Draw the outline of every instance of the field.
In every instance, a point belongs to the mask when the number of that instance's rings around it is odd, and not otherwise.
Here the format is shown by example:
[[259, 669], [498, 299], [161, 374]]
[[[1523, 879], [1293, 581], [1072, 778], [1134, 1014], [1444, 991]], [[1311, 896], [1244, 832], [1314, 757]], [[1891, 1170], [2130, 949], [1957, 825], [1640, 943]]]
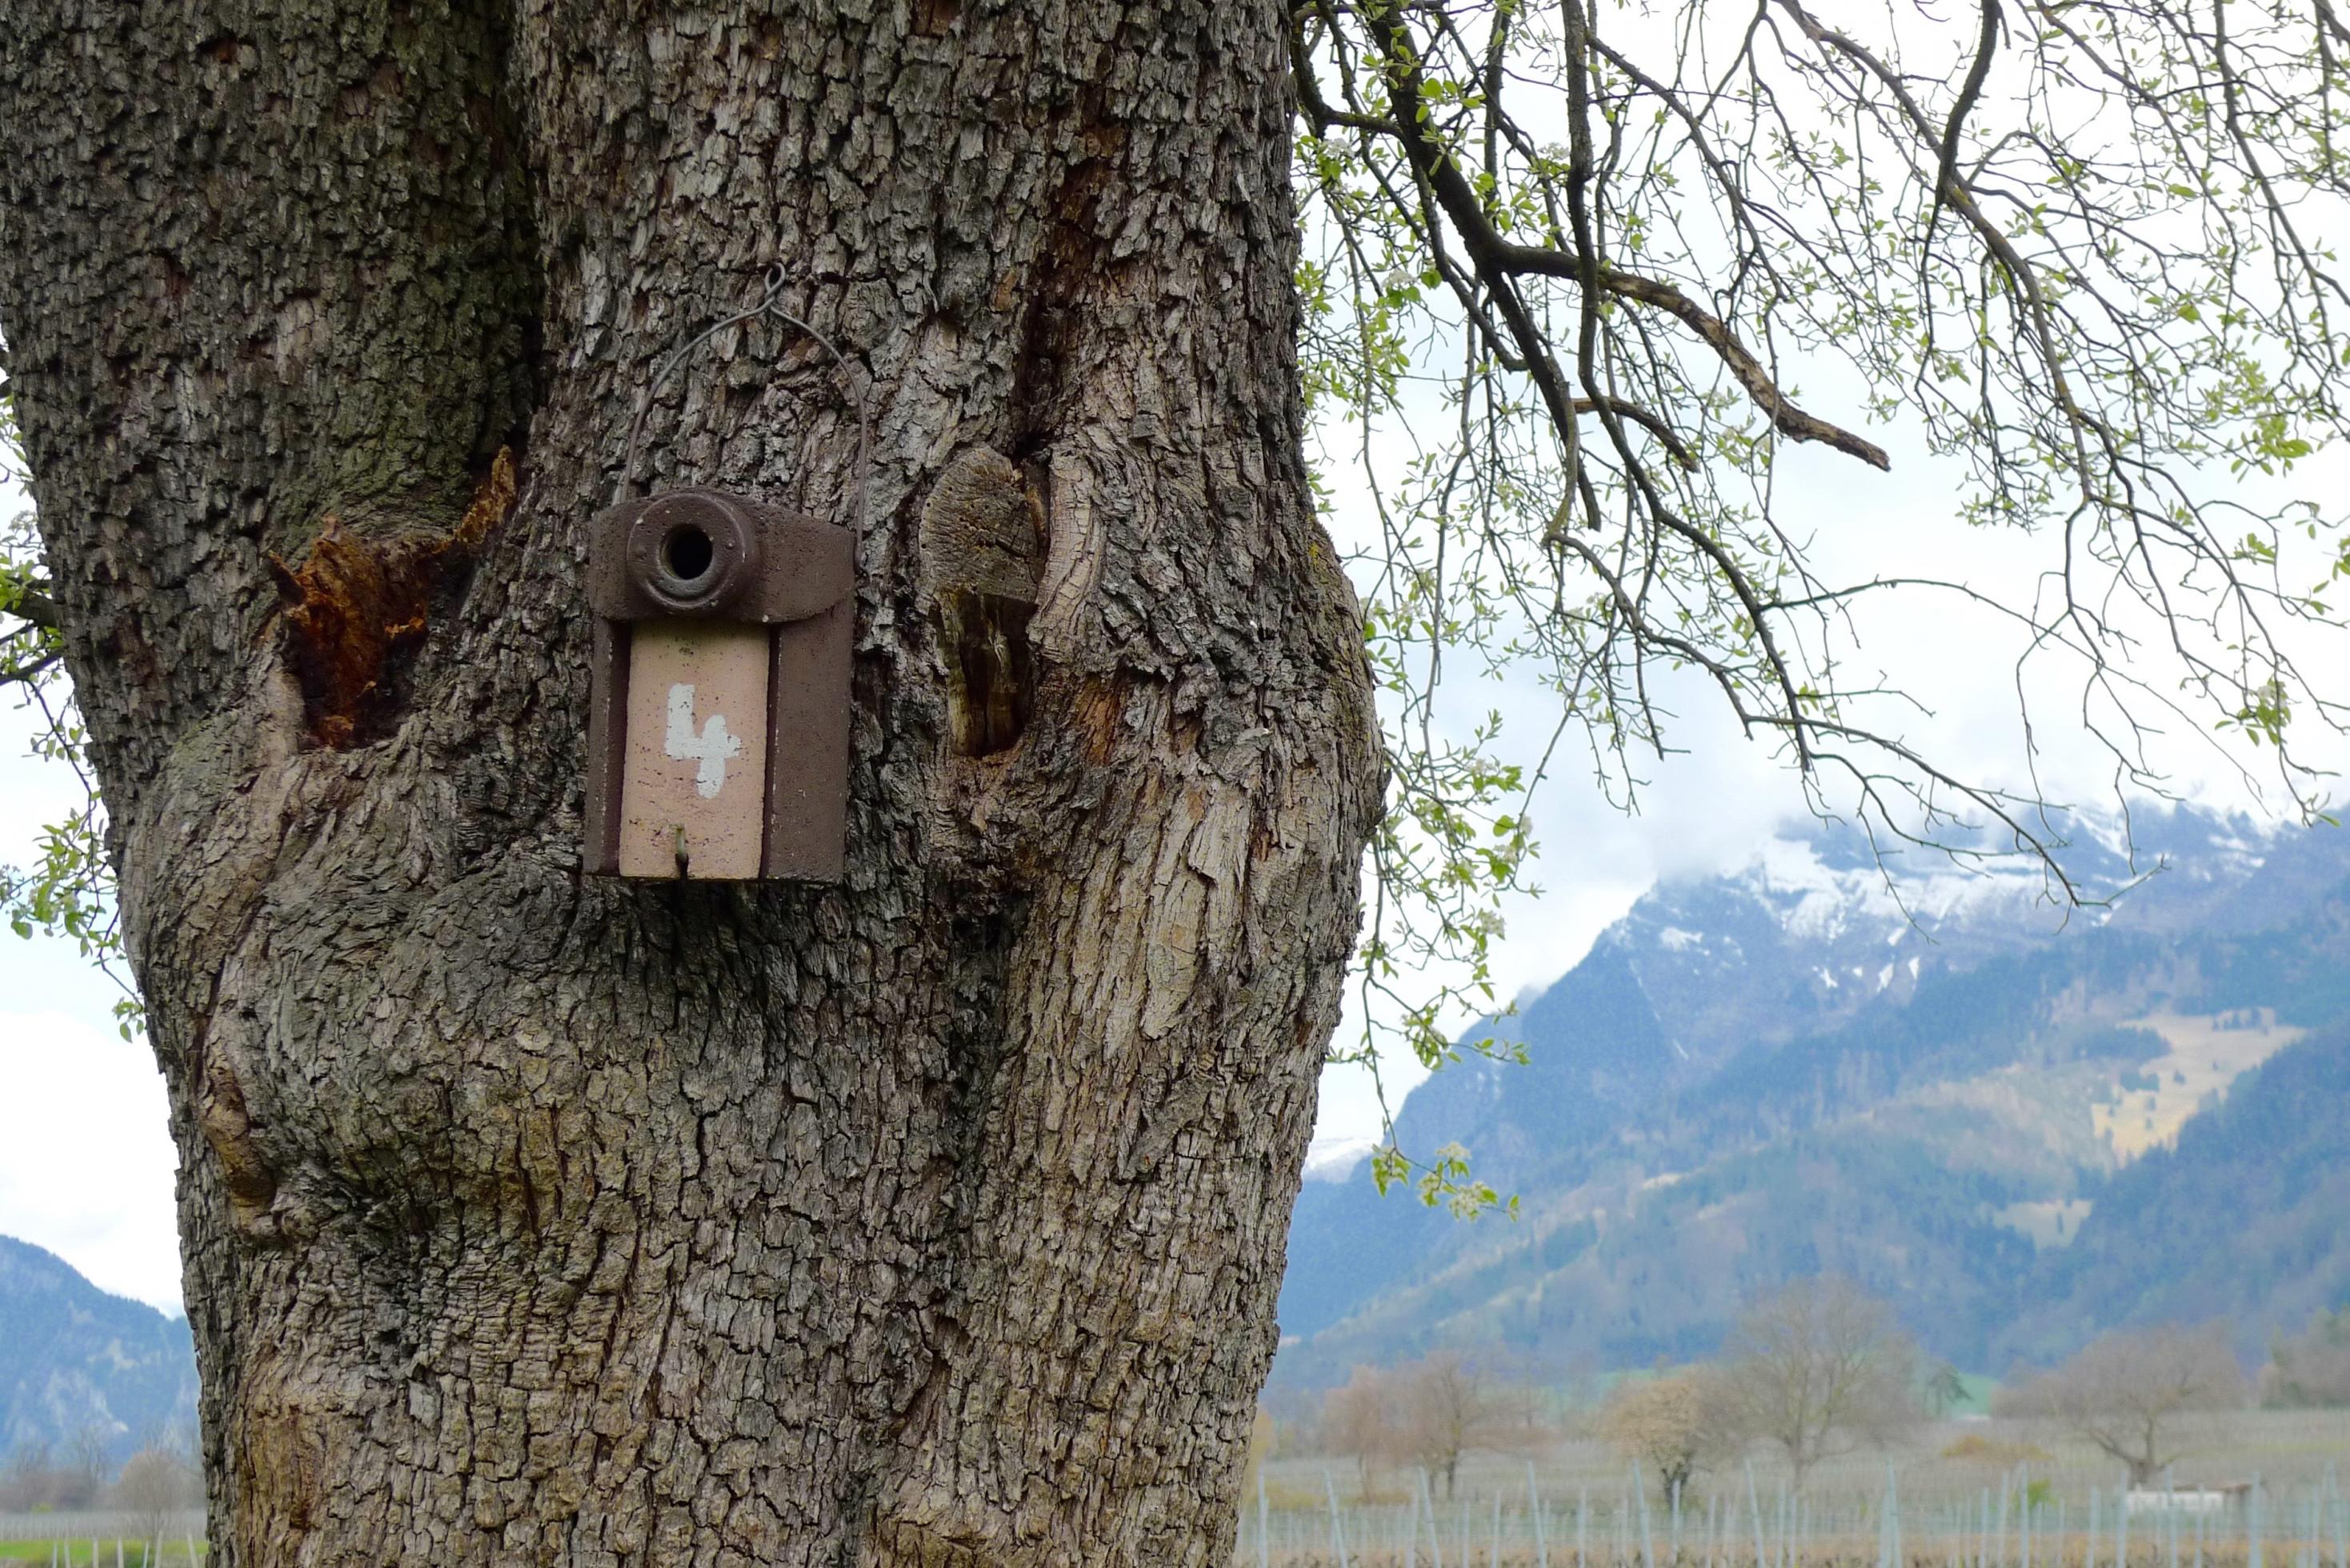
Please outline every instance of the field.
[[[86, 1539], [68, 1543], [52, 1537], [26, 1537], [19, 1539], [0, 1539], [0, 1563], [72, 1564], [79, 1568], [90, 1568], [94, 1563], [103, 1568], [114, 1562], [116, 1541], [110, 1537], [98, 1542], [94, 1558], [91, 1540]], [[189, 1561], [184, 1545], [170, 1544], [154, 1557], [154, 1568], [162, 1568], [171, 1563], [185, 1564]], [[136, 1544], [122, 1542], [122, 1560], [127, 1568], [144, 1568], [141, 1548]], [[198, 1542], [198, 1562], [204, 1556], [203, 1543]]]
[[[1521, 1454], [1467, 1456], [1449, 1498], [1440, 1479], [1389, 1469], [1363, 1479], [1348, 1459], [1276, 1450], [1242, 1501], [1235, 1568], [2350, 1568], [2350, 1412], [2238, 1412], [2180, 1425], [2186, 1452], [2172, 1469], [2180, 1488], [2259, 1485], [2217, 1513], [2116, 1512], [2124, 1478], [2117, 1464], [2035, 1423], [1973, 1417], [1933, 1423], [1898, 1449], [1852, 1454], [1818, 1467], [1796, 1499], [1783, 1469], [1762, 1449], [1695, 1476], [1679, 1500], [1633, 1491], [1630, 1470], [1597, 1442], [1571, 1438]], [[123, 1568], [147, 1568], [132, 1527], [109, 1514], [0, 1516], [0, 1562], [112, 1568], [120, 1539]], [[151, 1568], [187, 1565], [189, 1536], [203, 1557], [203, 1521], [192, 1515], [173, 1521]]]
[[166, 1527], [160, 1550], [149, 1563], [146, 1548], [136, 1537], [139, 1527], [119, 1515], [103, 1511], [79, 1511], [72, 1513], [0, 1513], [0, 1564], [70, 1564], [74, 1568], [114, 1568], [119, 1554], [123, 1568], [189, 1568], [191, 1540], [199, 1563], [205, 1555], [203, 1518], [196, 1512], [173, 1517]]
[[2116, 1102], [2095, 1107], [2093, 1113], [2096, 1131], [2125, 1161], [2175, 1141], [2184, 1120], [2238, 1077], [2305, 1033], [2305, 1030], [2276, 1023], [2272, 1011], [2261, 1008], [2235, 1017], [2183, 1016], [2165, 1011], [2134, 1022], [2134, 1026], [2159, 1034], [2170, 1048], [2168, 1054], [2143, 1064], [2137, 1087], [2123, 1086]]
[[[1539, 1546], [1506, 1538], [1496, 1552], [1482, 1534], [1445, 1538], [1440, 1550], [1424, 1536], [1416, 1557], [1408, 1548], [1388, 1544], [1350, 1547], [1343, 1558], [1325, 1545], [1292, 1548], [1275, 1544], [1263, 1561], [1272, 1568], [1578, 1568], [1573, 1543]], [[1883, 1568], [1896, 1560], [1878, 1557], [1875, 1542], [1846, 1542], [1840, 1556], [1825, 1549], [1794, 1561], [1819, 1565], [1843, 1564], [1849, 1568]], [[1957, 1559], [1906, 1548], [1897, 1568], [1997, 1568], [2001, 1559]], [[2131, 1544], [2129, 1568], [2168, 1568], [2167, 1544]], [[2241, 1543], [2229, 1550], [2212, 1549], [2205, 1568], [2254, 1568]], [[1588, 1557], [1589, 1568], [1644, 1568], [1641, 1558], [1613, 1560], [1595, 1547]], [[2084, 1568], [2085, 1542], [2076, 1536], [2067, 1544], [2064, 1562], [2071, 1568]], [[2281, 1557], [2271, 1551], [2264, 1568], [2306, 1568], [2307, 1559], [2296, 1555]], [[1234, 1561], [1243, 1566], [1259, 1562], [1244, 1514], [1243, 1548]], [[2100, 1546], [2096, 1568], [2116, 1568], [2109, 1542]], [[1683, 1555], [1678, 1568], [1702, 1568], [1702, 1556]], [[2326, 1542], [2317, 1560], [2328, 1568], [2334, 1563], [2333, 1543]], [[2045, 1568], [2060, 1568], [2054, 1558], [2035, 1553], [2034, 1563]], [[2022, 1568], [2012, 1543], [2005, 1568]], [[2192, 1548], [2184, 1548], [2180, 1568], [2193, 1568]], [[1671, 1561], [1660, 1551], [1654, 1568], [1674, 1568]], [[1740, 1559], [1740, 1568], [1752, 1560]]]
[[1815, 1469], [1799, 1499], [1787, 1492], [1787, 1473], [1762, 1450], [1694, 1477], [1679, 1500], [1635, 1492], [1629, 1469], [1597, 1443], [1572, 1438], [1521, 1456], [1476, 1455], [1462, 1461], [1456, 1495], [1447, 1498], [1440, 1480], [1391, 1469], [1364, 1479], [1349, 1460], [1275, 1452], [1242, 1507], [1235, 1563], [1318, 1568], [2350, 1568], [2350, 1513], [2341, 1481], [2350, 1471], [2350, 1412], [2245, 1412], [2181, 1423], [2186, 1452], [2172, 1469], [2178, 1487], [2251, 1487], [2217, 1512], [2116, 1511], [2126, 1478], [2120, 1465], [2035, 1423], [1971, 1418], [1934, 1423], [1900, 1449], [1849, 1455]]

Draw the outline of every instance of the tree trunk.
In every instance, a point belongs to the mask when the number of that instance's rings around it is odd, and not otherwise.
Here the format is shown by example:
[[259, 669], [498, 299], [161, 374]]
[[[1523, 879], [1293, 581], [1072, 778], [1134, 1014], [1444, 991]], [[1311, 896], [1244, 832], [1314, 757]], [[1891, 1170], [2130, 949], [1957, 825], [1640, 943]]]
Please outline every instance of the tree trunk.
[[[172, 1102], [215, 1539], [222, 1563], [1222, 1563], [1325, 1044], [1335, 1021], [1378, 771], [1353, 599], [1312, 512], [1301, 459], [1281, 7], [1268, 0], [907, 0], [663, 8], [581, 1], [28, 0], [0, 31], [0, 322], [120, 866], [126, 924]], [[619, 493], [718, 484], [862, 529], [847, 879], [840, 886], [619, 883], [580, 875], [587, 520]], [[784, 312], [726, 326], [655, 383], [673, 351], [758, 299], [772, 265]]]

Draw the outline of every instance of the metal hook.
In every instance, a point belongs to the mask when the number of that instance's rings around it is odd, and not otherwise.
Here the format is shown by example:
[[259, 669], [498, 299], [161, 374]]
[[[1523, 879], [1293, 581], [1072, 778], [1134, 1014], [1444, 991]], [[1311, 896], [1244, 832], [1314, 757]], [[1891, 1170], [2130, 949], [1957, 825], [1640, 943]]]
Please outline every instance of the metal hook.
[[[782, 308], [779, 299], [789, 278], [780, 262], [770, 266], [765, 275], [764, 294], [754, 306], [714, 323], [673, 352], [651, 380], [631, 426], [624, 465], [615, 488], [612, 504], [618, 505], [629, 499], [628, 492], [634, 483], [642, 426], [667, 379], [697, 349], [723, 329], [766, 314], [798, 330], [826, 350], [841, 371], [849, 370], [851, 361], [833, 341], [807, 322]], [[870, 444], [869, 387], [854, 394], [859, 423], [857, 535], [861, 546], [869, 524], [869, 472]]]

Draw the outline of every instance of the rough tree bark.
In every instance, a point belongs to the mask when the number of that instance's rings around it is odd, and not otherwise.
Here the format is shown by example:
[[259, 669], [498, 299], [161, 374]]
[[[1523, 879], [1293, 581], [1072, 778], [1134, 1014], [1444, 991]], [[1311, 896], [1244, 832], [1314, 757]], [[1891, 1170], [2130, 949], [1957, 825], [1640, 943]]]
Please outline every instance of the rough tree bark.
[[[1312, 515], [1300, 456], [1281, 7], [1268, 0], [897, 0], [653, 6], [588, 0], [27, 0], [0, 26], [0, 319], [92, 750], [115, 826], [127, 924], [182, 1152], [181, 1213], [219, 1560], [226, 1563], [1208, 1563], [1223, 1558], [1323, 1046], [1334, 1023], [1378, 772], [1352, 597]], [[850, 872], [839, 888], [614, 884], [579, 875], [586, 521], [624, 485], [723, 484], [848, 523], [858, 514], [858, 403], [873, 423], [859, 597]], [[754, 302], [779, 264], [781, 304], [847, 357], [770, 314], [722, 330], [656, 389], [655, 367], [706, 326]]]

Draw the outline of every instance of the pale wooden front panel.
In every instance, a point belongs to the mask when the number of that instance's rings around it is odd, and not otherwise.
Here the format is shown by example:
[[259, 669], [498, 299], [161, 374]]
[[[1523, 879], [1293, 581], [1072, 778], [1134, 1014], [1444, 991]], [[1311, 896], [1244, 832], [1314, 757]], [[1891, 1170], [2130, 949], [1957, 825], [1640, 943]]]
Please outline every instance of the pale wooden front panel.
[[622, 877], [676, 878], [681, 842], [687, 877], [697, 879], [751, 879], [760, 875], [767, 748], [769, 631], [763, 626], [704, 621], [644, 621], [632, 628], [619, 869]]

